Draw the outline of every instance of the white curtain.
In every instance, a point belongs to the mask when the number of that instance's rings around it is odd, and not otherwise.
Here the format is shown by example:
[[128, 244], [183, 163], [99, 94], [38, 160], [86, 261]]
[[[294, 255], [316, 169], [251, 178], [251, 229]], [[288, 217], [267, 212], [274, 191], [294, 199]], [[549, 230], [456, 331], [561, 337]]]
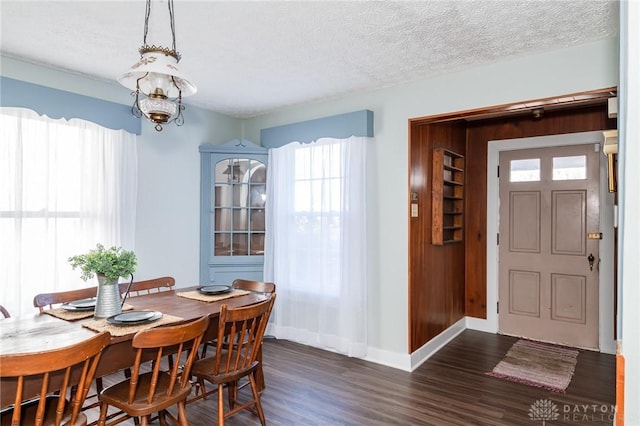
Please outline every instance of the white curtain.
[[82, 282], [79, 270], [73, 270], [66, 259], [73, 255], [84, 253], [99, 243], [133, 249], [136, 206], [137, 166], [136, 136], [123, 130], [111, 130], [83, 120], [54, 120], [28, 109], [14, 108], [0, 108], [0, 291], [0, 303], [14, 315], [33, 312], [33, 296], [39, 293], [73, 289], [96, 284]]
[[367, 339], [366, 210], [366, 148], [371, 138], [352, 137], [347, 139], [334, 139], [324, 138], [310, 144], [291, 143], [280, 148], [269, 150], [267, 185], [265, 261], [265, 280], [276, 282], [278, 297], [273, 311], [268, 333], [277, 337], [331, 350], [351, 356], [362, 357], [366, 355]]

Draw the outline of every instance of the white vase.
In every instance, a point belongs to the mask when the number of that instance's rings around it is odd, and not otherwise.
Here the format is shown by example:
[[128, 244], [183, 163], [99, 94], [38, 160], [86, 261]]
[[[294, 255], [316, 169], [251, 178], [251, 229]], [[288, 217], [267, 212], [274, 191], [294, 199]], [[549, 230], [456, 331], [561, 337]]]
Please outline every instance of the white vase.
[[94, 318], [98, 319], [105, 318], [122, 313], [121, 300], [118, 279], [110, 280], [101, 274], [97, 274], [98, 286], [96, 304], [94, 314]]

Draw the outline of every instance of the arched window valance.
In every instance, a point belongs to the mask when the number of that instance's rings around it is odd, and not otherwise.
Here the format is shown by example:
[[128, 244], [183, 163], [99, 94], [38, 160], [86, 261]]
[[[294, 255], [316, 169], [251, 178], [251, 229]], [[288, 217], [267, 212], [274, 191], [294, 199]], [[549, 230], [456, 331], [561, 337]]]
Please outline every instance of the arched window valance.
[[117, 130], [121, 129], [133, 134], [141, 134], [141, 120], [131, 115], [130, 106], [116, 103], [70, 92], [0, 76], [0, 106], [26, 108], [36, 111], [40, 115], [44, 115], [54, 119], [64, 118], [68, 120], [75, 118], [83, 119], [100, 125], [106, 128]]

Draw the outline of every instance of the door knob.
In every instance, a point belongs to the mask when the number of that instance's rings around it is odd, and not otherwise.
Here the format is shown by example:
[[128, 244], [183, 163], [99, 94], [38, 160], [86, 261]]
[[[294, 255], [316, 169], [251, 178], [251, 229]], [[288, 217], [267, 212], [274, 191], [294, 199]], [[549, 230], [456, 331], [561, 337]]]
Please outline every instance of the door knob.
[[593, 266], [595, 259], [595, 258], [591, 252], [589, 256], [588, 255], [588, 260], [591, 272], [593, 270]]

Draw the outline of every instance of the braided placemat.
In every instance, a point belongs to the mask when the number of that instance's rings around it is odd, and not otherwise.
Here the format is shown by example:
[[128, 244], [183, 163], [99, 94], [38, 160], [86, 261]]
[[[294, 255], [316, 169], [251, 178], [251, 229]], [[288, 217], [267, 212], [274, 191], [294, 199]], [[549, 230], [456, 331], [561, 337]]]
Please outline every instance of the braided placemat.
[[216, 295], [208, 295], [201, 292], [197, 290], [182, 292], [178, 292], [176, 296], [207, 302], [214, 302], [226, 299], [245, 295], [250, 293], [249, 291], [237, 289], [230, 291], [232, 292]]
[[[43, 311], [43, 313], [65, 320], [72, 321], [92, 317], [94, 316], [94, 310], [79, 311], [75, 311], [69, 310], [60, 307]], [[124, 311], [133, 309], [133, 306], [125, 303], [122, 309]]]
[[113, 336], [123, 336], [136, 333], [139, 331], [173, 323], [180, 322], [184, 320], [183, 318], [165, 314], [161, 318], [155, 321], [149, 323], [137, 325], [128, 325], [124, 326], [120, 325], [115, 325], [107, 322], [106, 319], [92, 320], [81, 323], [85, 327], [98, 332], [107, 331]]

